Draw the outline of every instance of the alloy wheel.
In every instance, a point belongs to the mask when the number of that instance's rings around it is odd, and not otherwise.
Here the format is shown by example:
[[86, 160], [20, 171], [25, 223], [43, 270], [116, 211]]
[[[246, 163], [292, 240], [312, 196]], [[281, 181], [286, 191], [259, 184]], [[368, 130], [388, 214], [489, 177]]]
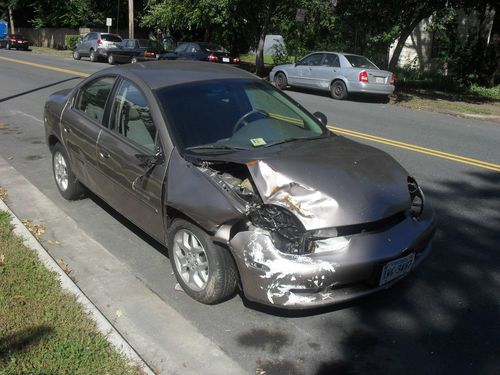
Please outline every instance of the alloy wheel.
[[54, 170], [56, 182], [61, 191], [66, 191], [68, 187], [68, 171], [66, 161], [64, 157], [60, 152], [56, 152], [53, 160], [54, 166]]
[[209, 266], [206, 252], [203, 246], [197, 237], [190, 231], [186, 229], [181, 229], [175, 233], [174, 239], [173, 252], [176, 268], [183, 281], [188, 287], [194, 291], [201, 291], [206, 287], [209, 277]]

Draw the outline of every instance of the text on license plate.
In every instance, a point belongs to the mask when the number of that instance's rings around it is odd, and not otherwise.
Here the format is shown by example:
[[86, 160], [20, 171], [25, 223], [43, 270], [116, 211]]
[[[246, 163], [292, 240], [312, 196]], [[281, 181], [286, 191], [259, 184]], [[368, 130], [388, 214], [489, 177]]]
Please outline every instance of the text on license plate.
[[222, 58], [223, 62], [230, 62], [230, 58], [224, 57]]
[[375, 77], [376, 84], [377, 83], [385, 83], [385, 78], [383, 77]]
[[416, 254], [412, 253], [404, 257], [394, 260], [384, 265], [381, 275], [379, 285], [383, 285], [407, 273], [411, 270]]

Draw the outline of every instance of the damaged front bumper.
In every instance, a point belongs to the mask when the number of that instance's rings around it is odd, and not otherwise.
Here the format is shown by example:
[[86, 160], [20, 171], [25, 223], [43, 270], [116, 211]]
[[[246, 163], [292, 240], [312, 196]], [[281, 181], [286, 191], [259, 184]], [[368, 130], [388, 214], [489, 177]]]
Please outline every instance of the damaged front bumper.
[[382, 268], [389, 262], [413, 253], [414, 259], [411, 269], [415, 268], [429, 252], [436, 225], [432, 210], [428, 206], [417, 220], [409, 217], [389, 229], [382, 232], [363, 233], [351, 236], [344, 242], [344, 246], [323, 250], [319, 253], [300, 255], [286, 254], [275, 248], [269, 232], [260, 229], [239, 232], [229, 242], [239, 270], [244, 293], [248, 300], [276, 307], [290, 309], [303, 309], [335, 304], [364, 296], [389, 287], [408, 274], [405, 273], [380, 286]]

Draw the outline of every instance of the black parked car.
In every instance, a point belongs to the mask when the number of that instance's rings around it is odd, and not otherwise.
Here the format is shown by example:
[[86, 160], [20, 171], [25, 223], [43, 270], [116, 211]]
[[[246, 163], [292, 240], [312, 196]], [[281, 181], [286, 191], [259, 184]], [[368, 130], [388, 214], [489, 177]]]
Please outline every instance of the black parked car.
[[241, 62], [238, 56], [231, 53], [222, 47], [215, 44], [202, 42], [183, 42], [174, 51], [165, 53], [162, 57], [163, 59], [172, 60], [188, 60], [207, 61], [216, 63], [233, 64], [237, 65]]
[[27, 38], [26, 38], [20, 34], [10, 34], [5, 37], [6, 38], [0, 39], [0, 48], [5, 48], [10, 49], [14, 48], [18, 50], [20, 49], [27, 50], [28, 50], [30, 44]]
[[164, 51], [162, 45], [158, 41], [145, 39], [124, 39], [118, 46], [118, 48], [108, 51], [108, 63], [112, 65], [118, 63], [135, 63], [141, 61], [146, 61], [157, 60]]
[[65, 199], [77, 199], [85, 192], [83, 186], [91, 190], [124, 216], [167, 247], [176, 278], [187, 294], [202, 303], [213, 304], [232, 297], [239, 284], [248, 300], [291, 309], [314, 307], [342, 302], [388, 288], [417, 267], [430, 251], [435, 228], [434, 215], [415, 179], [387, 153], [330, 132], [326, 126], [326, 115], [319, 113], [311, 114], [280, 90], [249, 73], [233, 67], [197, 62], [156, 61], [101, 70], [71, 89], [60, 91], [50, 96], [45, 106], [44, 119], [47, 143], [51, 151], [55, 185]]

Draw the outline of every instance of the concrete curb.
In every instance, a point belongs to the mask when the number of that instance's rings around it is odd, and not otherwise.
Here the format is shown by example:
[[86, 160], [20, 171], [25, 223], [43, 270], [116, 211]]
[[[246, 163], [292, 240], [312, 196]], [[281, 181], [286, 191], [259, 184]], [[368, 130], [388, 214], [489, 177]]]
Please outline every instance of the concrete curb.
[[83, 307], [85, 312], [95, 321], [97, 328], [116, 349], [132, 363], [138, 365], [145, 374], [150, 375], [154, 375], [153, 371], [108, 320], [88, 298], [64, 271], [35, 237], [31, 233], [10, 209], [5, 202], [0, 199], [0, 210], [8, 212], [12, 218], [11, 222], [14, 226], [13, 232], [24, 239], [24, 244], [36, 252], [40, 260], [49, 270], [57, 273], [62, 288], [76, 297], [78, 301]]

